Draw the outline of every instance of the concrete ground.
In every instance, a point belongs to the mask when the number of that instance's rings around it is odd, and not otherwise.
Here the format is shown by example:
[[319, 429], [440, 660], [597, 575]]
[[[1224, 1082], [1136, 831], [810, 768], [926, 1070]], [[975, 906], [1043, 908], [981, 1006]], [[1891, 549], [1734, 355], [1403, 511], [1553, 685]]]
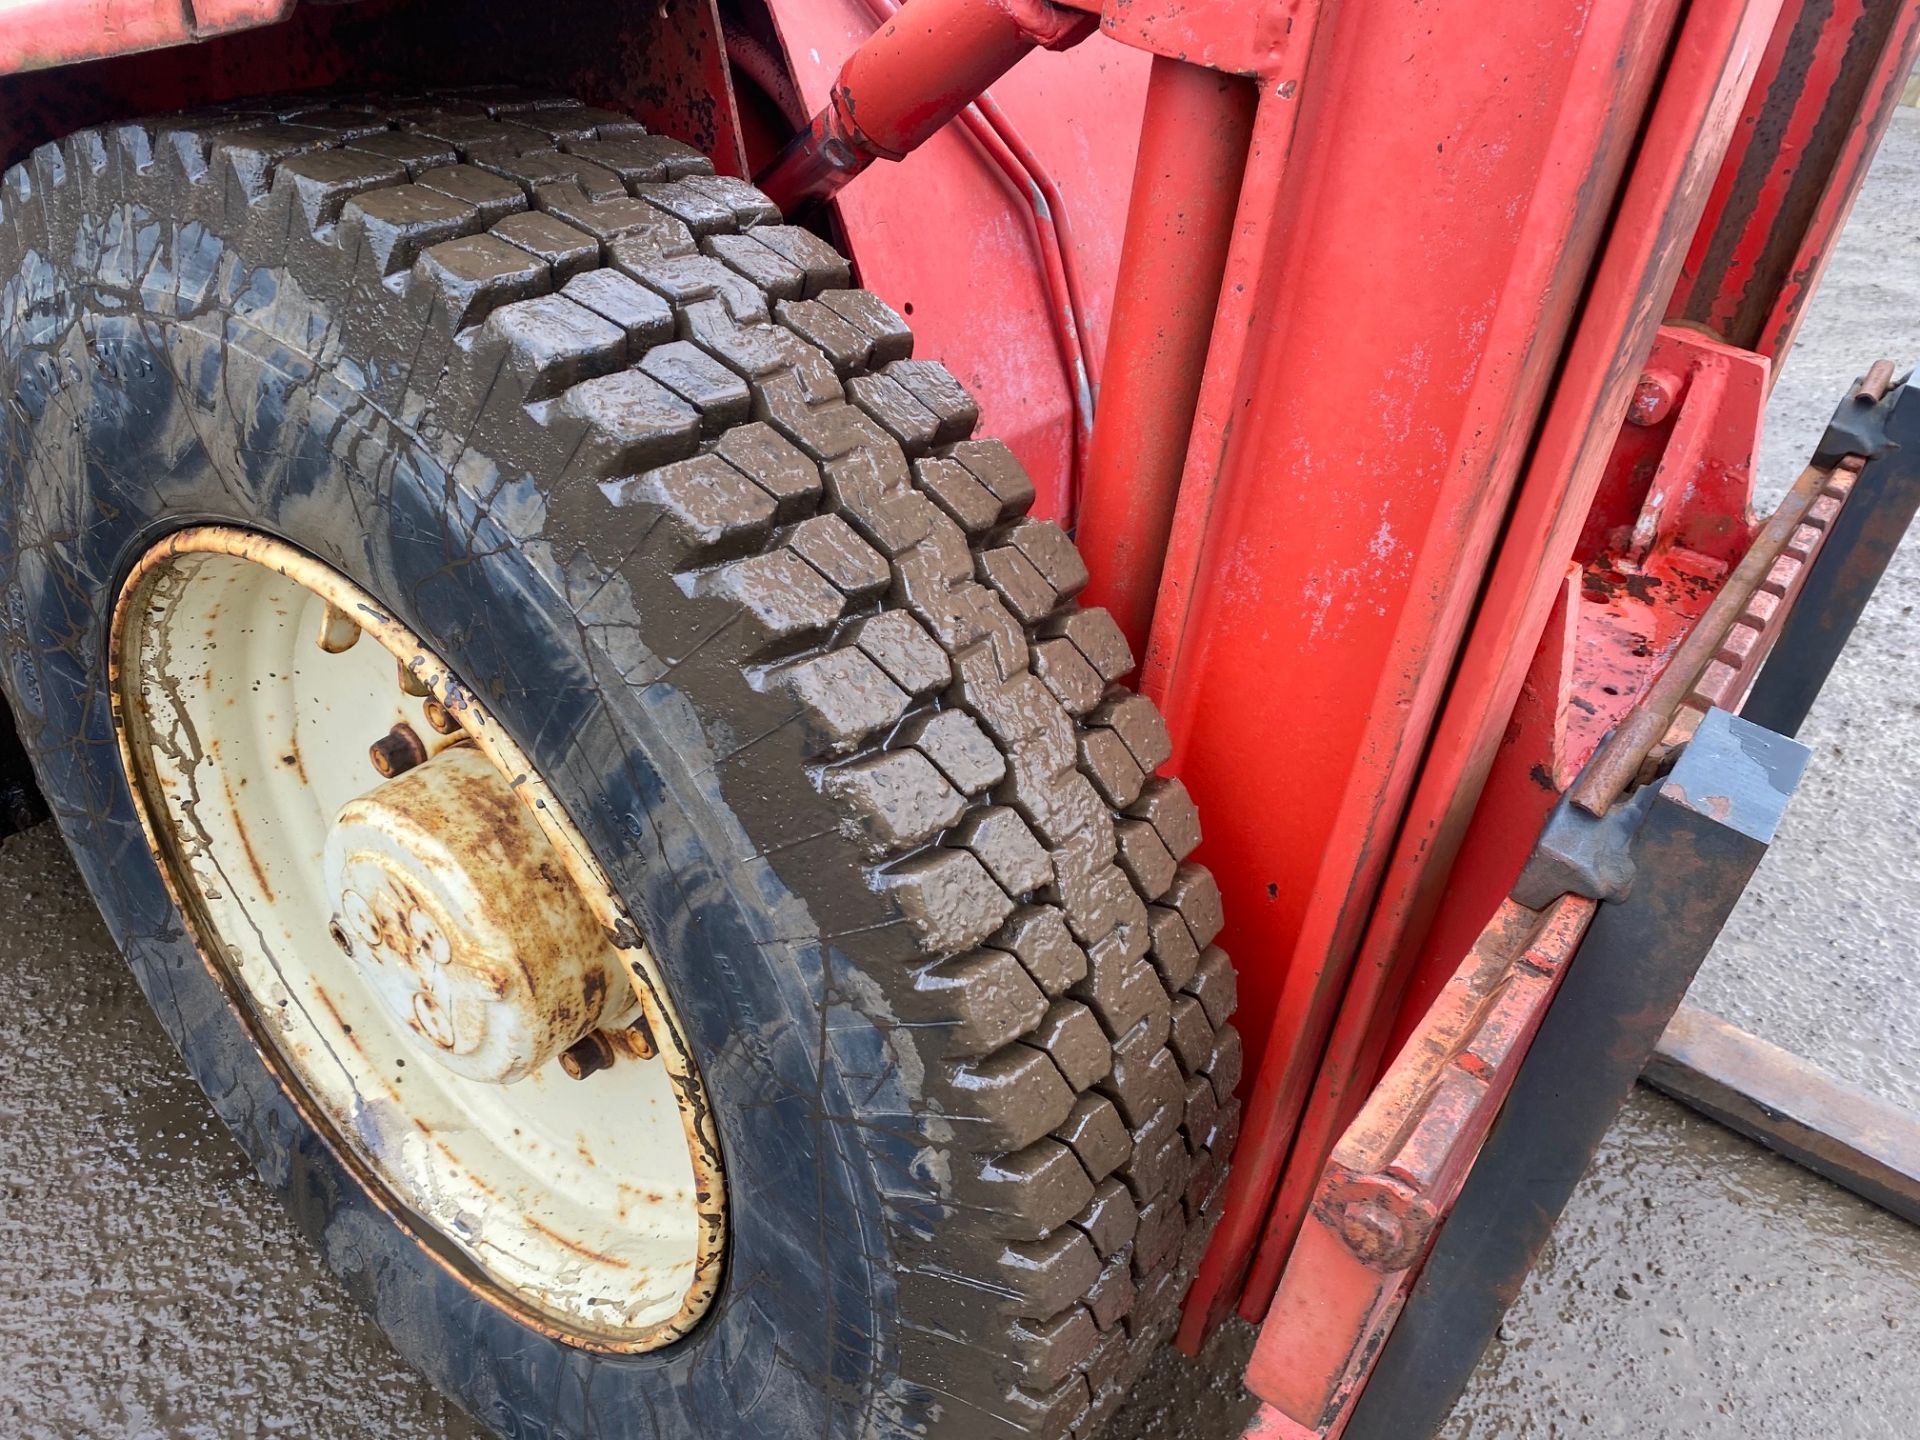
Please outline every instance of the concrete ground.
[[[0, 1410], [0, 1435], [12, 1440], [477, 1439], [479, 1432], [411, 1375], [304, 1248], [184, 1075], [88, 903], [55, 835], [43, 829], [0, 848]], [[1721, 1437], [1911, 1436], [1920, 1406], [1920, 1233], [1644, 1090], [1626, 1109], [1454, 1417], [1446, 1440], [1615, 1435]], [[1910, 617], [1920, 597], [1920, 543], [1903, 553], [1807, 731], [1818, 761], [1781, 838], [1695, 990], [1698, 1001], [1886, 1095], [1920, 1105], [1920, 990], [1908, 981], [1920, 951], [1920, 887], [1912, 883], [1920, 714], [1920, 649]], [[1764, 471], [1769, 494], [1795, 472], [1841, 391], [1875, 354], [1920, 359], [1920, 115], [1900, 111], [1775, 398]], [[1197, 1364], [1166, 1355], [1111, 1432], [1113, 1440], [1229, 1440], [1251, 1409], [1236, 1381], [1252, 1332], [1235, 1327]]]

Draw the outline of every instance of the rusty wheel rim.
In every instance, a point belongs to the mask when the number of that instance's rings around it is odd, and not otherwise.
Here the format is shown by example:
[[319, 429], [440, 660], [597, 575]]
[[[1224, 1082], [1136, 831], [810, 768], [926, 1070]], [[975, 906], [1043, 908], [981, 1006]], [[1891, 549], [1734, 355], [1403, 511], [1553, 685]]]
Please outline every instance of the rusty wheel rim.
[[[725, 1241], [725, 1193], [718, 1141], [701, 1080], [659, 968], [581, 834], [518, 745], [423, 642], [367, 593], [310, 556], [256, 532], [209, 525], [174, 533], [141, 558], [117, 599], [110, 641], [115, 731], [142, 828], [202, 956], [284, 1089], [380, 1205], [452, 1274], [542, 1331], [587, 1348], [632, 1353], [657, 1349], [690, 1332], [716, 1293]], [[454, 805], [491, 806], [486, 826], [448, 821]], [[493, 893], [527, 883], [543, 888], [530, 921], [526, 893]], [[531, 926], [542, 936], [539, 964], [528, 962]]]

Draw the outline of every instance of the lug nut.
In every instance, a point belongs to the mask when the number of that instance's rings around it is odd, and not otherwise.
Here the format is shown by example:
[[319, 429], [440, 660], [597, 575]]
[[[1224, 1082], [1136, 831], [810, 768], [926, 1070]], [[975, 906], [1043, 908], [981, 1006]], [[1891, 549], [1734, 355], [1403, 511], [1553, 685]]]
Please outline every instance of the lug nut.
[[422, 763], [428, 758], [424, 743], [410, 725], [400, 722], [386, 735], [372, 744], [369, 751], [370, 760], [376, 771], [384, 777], [391, 778], [400, 775]]
[[442, 735], [453, 734], [461, 728], [459, 724], [438, 699], [428, 698], [423, 706], [427, 722], [433, 730]]
[[353, 946], [350, 938], [338, 920], [331, 920], [328, 926], [328, 934], [331, 939], [341, 951], [349, 955], [353, 954]]
[[428, 696], [431, 692], [426, 682], [404, 661], [396, 661], [399, 686], [404, 693], [415, 698]]
[[560, 1055], [559, 1063], [564, 1073], [573, 1079], [580, 1080], [612, 1066], [617, 1057], [613, 1039], [604, 1031], [596, 1029], [585, 1036]]

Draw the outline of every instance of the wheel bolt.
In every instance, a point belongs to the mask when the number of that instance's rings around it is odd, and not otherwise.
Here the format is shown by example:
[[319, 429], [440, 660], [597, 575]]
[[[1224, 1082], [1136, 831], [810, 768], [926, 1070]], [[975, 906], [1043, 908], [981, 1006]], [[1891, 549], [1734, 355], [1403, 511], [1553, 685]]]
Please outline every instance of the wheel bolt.
[[350, 956], [353, 952], [353, 946], [350, 938], [338, 920], [329, 921], [328, 931], [329, 936], [339, 949]]
[[438, 699], [428, 698], [424, 704], [425, 718], [432, 729], [443, 735], [454, 733], [460, 729], [459, 723]]
[[612, 1066], [618, 1057], [612, 1040], [604, 1031], [596, 1029], [590, 1032], [559, 1056], [559, 1063], [564, 1073], [573, 1079], [580, 1080]]
[[389, 733], [372, 744], [369, 751], [371, 763], [377, 772], [388, 779], [398, 776], [424, 762], [428, 757], [424, 743], [410, 725], [402, 722], [393, 727]]

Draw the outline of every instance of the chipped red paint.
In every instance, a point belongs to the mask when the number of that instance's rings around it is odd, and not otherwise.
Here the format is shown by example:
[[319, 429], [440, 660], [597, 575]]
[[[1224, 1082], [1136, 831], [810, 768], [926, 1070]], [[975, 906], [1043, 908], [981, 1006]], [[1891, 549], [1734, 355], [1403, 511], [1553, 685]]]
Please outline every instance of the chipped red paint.
[[1329, 1438], [1339, 1433], [1441, 1219], [1448, 1212], [1596, 908], [1594, 901], [1568, 896], [1542, 913], [1508, 902], [1496, 914], [1424, 1019], [1418, 1039], [1402, 1051], [1334, 1151], [1316, 1187], [1313, 1202], [1247, 1369], [1247, 1386], [1299, 1428], [1278, 1433]]
[[[1550, 756], [1536, 749], [1518, 769], [1516, 804], [1475, 810], [1482, 789], [1517, 735], [1532, 738], [1563, 724], [1553, 706], [1541, 723], [1522, 689], [1555, 605], [1630, 399], [1646, 366], [1660, 309], [1701, 209], [1779, 3], [1696, 5], [1676, 41], [1607, 246], [1599, 261], [1487, 582], [1487, 587], [1370, 916], [1324, 1052], [1310, 1037], [1295, 1085], [1311, 1085], [1291, 1155], [1240, 1305], [1251, 1319], [1264, 1313], [1322, 1164], [1340, 1131], [1356, 1113], [1389, 1050], [1411, 974], [1431, 976], [1408, 1009], [1417, 1017], [1509, 888], [1519, 865], [1454, 862], [1493, 823], [1507, 848], [1526, 853], [1552, 800], [1532, 774]], [[1437, 918], [1448, 941], [1423, 959], [1422, 940]]]
[[1721, 339], [1779, 361], [1785, 358], [1806, 299], [1813, 291], [1920, 48], [1920, 4], [1913, 0], [1795, 0], [1786, 7], [1770, 42], [1703, 223], [1695, 237], [1668, 315], [1706, 327]]
[[27, 0], [8, 6], [4, 25], [0, 25], [0, 75], [47, 68], [114, 55], [173, 46], [223, 33], [273, 23], [289, 14], [296, 0], [145, 0]]
[[1678, 5], [1621, 3], [1441, 10], [1409, 2], [1340, 8], [1324, 34], [1301, 39], [1300, 77], [1265, 75], [1235, 237], [1160, 590], [1142, 686], [1166, 708], [1178, 769], [1207, 814], [1205, 853], [1226, 898], [1228, 951], [1243, 956], [1240, 1017], [1254, 1086], [1221, 1226], [1190, 1297], [1181, 1342], [1190, 1348], [1235, 1304], [1426, 746], [1441, 698], [1672, 34]]

